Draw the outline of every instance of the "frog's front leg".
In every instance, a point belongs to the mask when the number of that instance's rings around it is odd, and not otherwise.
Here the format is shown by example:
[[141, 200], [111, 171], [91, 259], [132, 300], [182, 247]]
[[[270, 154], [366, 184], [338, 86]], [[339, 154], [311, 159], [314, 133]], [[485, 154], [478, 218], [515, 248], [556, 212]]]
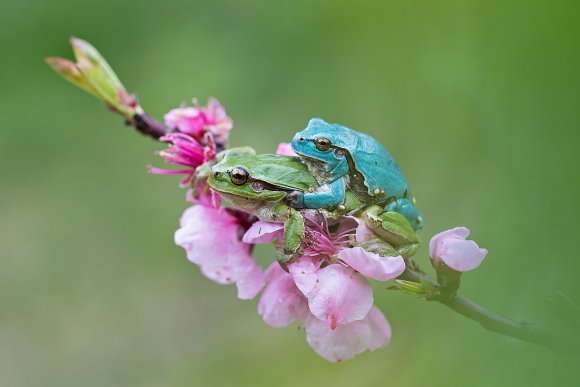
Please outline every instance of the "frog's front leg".
[[305, 231], [304, 218], [300, 212], [283, 204], [280, 204], [274, 208], [274, 212], [285, 218], [284, 224], [283, 243], [282, 250], [278, 251], [276, 259], [283, 267], [302, 253], [301, 249], [304, 238]]
[[286, 204], [294, 208], [301, 209], [301, 208], [322, 209], [338, 205], [343, 203], [345, 199], [345, 193], [346, 189], [344, 179], [340, 178], [330, 183], [323, 185], [313, 192], [293, 191], [286, 196]]
[[423, 214], [419, 211], [415, 205], [415, 198], [399, 198], [389, 202], [385, 208], [386, 211], [391, 211], [400, 213], [406, 217], [414, 230], [418, 230], [422, 229], [423, 225]]
[[386, 211], [376, 204], [364, 210], [361, 215], [368, 227], [379, 237], [392, 246], [397, 252], [405, 258], [408, 258], [415, 254], [419, 247], [420, 241], [419, 237], [405, 216], [398, 212]]

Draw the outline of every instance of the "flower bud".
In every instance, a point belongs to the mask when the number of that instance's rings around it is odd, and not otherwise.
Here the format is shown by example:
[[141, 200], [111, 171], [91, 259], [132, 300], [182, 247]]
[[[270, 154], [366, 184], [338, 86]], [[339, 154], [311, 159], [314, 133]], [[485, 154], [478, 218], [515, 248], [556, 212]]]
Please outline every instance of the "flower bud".
[[434, 236], [431, 240], [429, 246], [429, 251], [433, 266], [437, 268], [442, 260], [450, 268], [457, 271], [462, 272], [473, 270], [479, 266], [487, 254], [487, 250], [478, 246], [476, 242], [466, 239], [469, 235], [470, 231], [464, 227], [457, 227], [450, 230], [444, 231]]
[[130, 121], [137, 114], [141, 114], [144, 112], [137, 102], [136, 98], [128, 93], [108, 63], [92, 45], [84, 40], [73, 37], [70, 41], [76, 58], [76, 63], [62, 58], [52, 57], [46, 58], [46, 62], [59, 74], [67, 80], [98, 98], [105, 103], [112, 109], [118, 112]]

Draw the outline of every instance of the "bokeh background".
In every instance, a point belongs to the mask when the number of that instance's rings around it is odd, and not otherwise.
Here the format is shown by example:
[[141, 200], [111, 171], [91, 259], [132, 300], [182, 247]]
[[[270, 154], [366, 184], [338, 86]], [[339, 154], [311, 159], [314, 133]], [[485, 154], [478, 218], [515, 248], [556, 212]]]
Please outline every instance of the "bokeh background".
[[[75, 35], [91, 41], [106, 56], [129, 90], [136, 92], [145, 108], [157, 117], [192, 97], [217, 96], [235, 122], [232, 145], [251, 145], [261, 152], [271, 152], [315, 115], [370, 133], [384, 143], [397, 158], [411, 182], [426, 219], [424, 242], [437, 232], [460, 224], [471, 228], [473, 238], [491, 252], [481, 268], [464, 276], [461, 292], [498, 313], [563, 330], [542, 300], [558, 291], [580, 301], [578, 230], [580, 188], [579, 157], [580, 28], [577, 1], [487, 1], [210, 1], [172, 0], [125, 3], [116, 1], [28, 0], [0, 4], [0, 166], [0, 386], [306, 386], [310, 385], [357, 386], [577, 386], [580, 359], [494, 334], [439, 305], [385, 290], [385, 284], [376, 284], [376, 303], [391, 321], [394, 334], [390, 347], [335, 365], [315, 356], [298, 326], [277, 329], [267, 326], [257, 314], [257, 301], [238, 301], [234, 286], [220, 286], [205, 279], [172, 240], [186, 202], [176, 177], [147, 175], [146, 164], [163, 165], [152, 153], [162, 146], [138, 134], [88, 95], [61, 80], [43, 62], [44, 56], [72, 56], [67, 37]], [[273, 259], [271, 249], [259, 250], [262, 263]], [[417, 259], [427, 266], [427, 248], [423, 246]]]

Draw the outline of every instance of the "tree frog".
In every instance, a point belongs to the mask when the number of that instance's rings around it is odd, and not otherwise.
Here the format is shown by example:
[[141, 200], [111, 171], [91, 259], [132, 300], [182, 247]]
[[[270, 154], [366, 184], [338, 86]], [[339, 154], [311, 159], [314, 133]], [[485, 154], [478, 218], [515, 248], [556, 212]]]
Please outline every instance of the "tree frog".
[[224, 151], [217, 155], [217, 163], [211, 167], [207, 182], [218, 194], [236, 208], [253, 215], [264, 221], [284, 223], [283, 251], [276, 257], [281, 264], [287, 263], [300, 254], [305, 229], [303, 215], [298, 211], [288, 206], [284, 202], [287, 193], [295, 190], [306, 191], [314, 189], [319, 186], [316, 180], [308, 171], [307, 167], [296, 157], [270, 154], [263, 154], [257, 155], [252, 148], [232, 148]]
[[[281, 264], [285, 264], [300, 256], [304, 232], [304, 218], [301, 212], [288, 206], [284, 201], [288, 193], [296, 191], [316, 191], [319, 187], [319, 183], [309, 172], [307, 166], [296, 157], [267, 154], [258, 155], [250, 148], [233, 148], [219, 153], [216, 162], [208, 175], [208, 185], [235, 207], [256, 216], [261, 220], [284, 223], [283, 251], [276, 257]], [[395, 252], [406, 257], [413, 255], [418, 248], [419, 238], [400, 213], [384, 212], [383, 207], [373, 206], [367, 208], [352, 193], [346, 192], [348, 208], [345, 205], [318, 211], [325, 211], [328, 217], [334, 219], [354, 211], [378, 237], [386, 241], [391, 250], [385, 252], [384, 243], [382, 248], [385, 255]], [[381, 246], [370, 238], [365, 243]]]
[[288, 204], [296, 208], [322, 208], [343, 203], [346, 189], [350, 189], [362, 202], [369, 204], [379, 204], [385, 206], [385, 210], [398, 212], [406, 217], [415, 231], [421, 229], [423, 224], [423, 216], [415, 206], [415, 198], [411, 196], [407, 181], [396, 161], [380, 143], [370, 136], [337, 124], [330, 124], [319, 118], [312, 118], [305, 129], [296, 134], [291, 143], [292, 149], [301, 156], [322, 187], [318, 192], [296, 192], [290, 195]]

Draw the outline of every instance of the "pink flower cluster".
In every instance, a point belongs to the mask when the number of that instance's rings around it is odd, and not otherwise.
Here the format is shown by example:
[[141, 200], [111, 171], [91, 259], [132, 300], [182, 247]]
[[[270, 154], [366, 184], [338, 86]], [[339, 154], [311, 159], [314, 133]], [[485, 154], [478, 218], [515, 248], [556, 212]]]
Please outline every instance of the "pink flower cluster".
[[157, 174], [181, 174], [186, 176], [181, 183], [183, 187], [189, 184], [198, 167], [204, 163], [215, 158], [218, 146], [223, 147], [227, 144], [229, 134], [233, 124], [231, 119], [227, 116], [223, 107], [215, 98], [210, 98], [207, 107], [201, 107], [194, 98], [194, 107], [182, 107], [172, 110], [165, 115], [166, 125], [175, 129], [176, 131], [167, 133], [159, 139], [168, 143], [168, 148], [157, 153], [168, 163], [186, 168], [182, 169], [162, 169], [149, 166], [148, 171]]
[[166, 125], [171, 128], [190, 135], [196, 138], [202, 137], [205, 132], [210, 132], [216, 137], [216, 141], [225, 145], [233, 125], [231, 118], [226, 115], [225, 110], [216, 98], [210, 98], [207, 107], [201, 107], [196, 99], [193, 99], [193, 107], [183, 106], [169, 111], [164, 117]]
[[[371, 286], [364, 276], [383, 281], [397, 277], [405, 270], [403, 257], [384, 257], [366, 252], [360, 247], [348, 247], [349, 236], [355, 233], [356, 223], [351, 220], [334, 234], [329, 231], [324, 220], [320, 225], [312, 219], [307, 220], [307, 237], [309, 242], [302, 258], [288, 265], [288, 272], [284, 271], [277, 262], [272, 263], [263, 273], [251, 256], [251, 245], [258, 243], [269, 243], [282, 238], [283, 224], [256, 221], [248, 229], [226, 209], [213, 206], [208, 201], [187, 209], [181, 219], [181, 226], [175, 234], [175, 242], [186, 250], [188, 259], [199, 265], [203, 274], [221, 284], [236, 283], [240, 299], [249, 299], [255, 297], [267, 282], [259, 302], [258, 310], [267, 324], [277, 327], [285, 326], [297, 320], [304, 325], [308, 342], [319, 355], [331, 361], [346, 360], [365, 350], [374, 350], [388, 345], [391, 335], [390, 327], [384, 316], [373, 304], [373, 294]], [[219, 244], [215, 239], [219, 234]]]

